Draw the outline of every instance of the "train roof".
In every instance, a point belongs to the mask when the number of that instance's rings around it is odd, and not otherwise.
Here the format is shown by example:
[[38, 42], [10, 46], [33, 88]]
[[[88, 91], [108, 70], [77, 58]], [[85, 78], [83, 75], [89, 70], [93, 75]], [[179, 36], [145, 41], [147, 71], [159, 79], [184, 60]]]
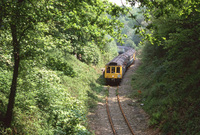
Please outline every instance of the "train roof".
[[125, 61], [126, 63], [127, 58], [128, 58], [133, 55], [134, 52], [135, 54], [135, 50], [133, 48], [129, 48], [129, 50], [124, 53], [121, 54], [117, 56], [112, 60], [108, 63], [105, 65], [114, 65], [119, 66], [124, 64]]

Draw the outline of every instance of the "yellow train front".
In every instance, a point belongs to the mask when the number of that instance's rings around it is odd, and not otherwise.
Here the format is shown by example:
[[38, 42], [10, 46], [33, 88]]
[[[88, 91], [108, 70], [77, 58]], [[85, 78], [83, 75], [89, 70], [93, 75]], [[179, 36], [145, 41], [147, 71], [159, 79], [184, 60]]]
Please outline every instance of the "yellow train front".
[[108, 63], [106, 64], [104, 74], [104, 78], [106, 79], [106, 83], [109, 84], [114, 83], [112, 82], [119, 83], [121, 81], [127, 69], [135, 60], [135, 50], [131, 48], [126, 52], [124, 53], [119, 55], [112, 60]]
[[106, 83], [109, 84], [112, 82], [120, 82], [123, 76], [125, 71], [124, 72], [125, 69], [121, 67], [123, 66], [113, 65], [108, 65], [105, 67], [105, 71], [104, 76], [106, 80]]

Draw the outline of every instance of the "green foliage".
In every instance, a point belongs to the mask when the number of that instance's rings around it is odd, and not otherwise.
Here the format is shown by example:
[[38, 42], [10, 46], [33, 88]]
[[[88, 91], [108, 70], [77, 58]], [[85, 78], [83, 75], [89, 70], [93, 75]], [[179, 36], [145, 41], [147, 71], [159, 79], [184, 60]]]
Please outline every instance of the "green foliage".
[[136, 47], [135, 43], [131, 40], [127, 40], [124, 45], [125, 46], [131, 47], [135, 49]]
[[[182, 60], [178, 57], [173, 60], [166, 60], [169, 56], [163, 48], [162, 46], [154, 46], [147, 44], [143, 50], [142, 65], [133, 79], [133, 84], [134, 88], [142, 91], [142, 101], [144, 104], [144, 108], [151, 116], [150, 124], [160, 127], [164, 132], [169, 133], [184, 134], [182, 133], [191, 134], [196, 134], [199, 130], [199, 126], [194, 126], [200, 118], [198, 114], [199, 114], [199, 110], [197, 108], [199, 100], [199, 81], [198, 77], [200, 71], [195, 68], [199, 66], [195, 61], [199, 60], [195, 60], [192, 62]], [[193, 124], [188, 124], [188, 122], [191, 123]]]
[[73, 68], [67, 63], [68, 62], [64, 60], [64, 58], [54, 55], [53, 56], [49, 56], [47, 60], [46, 66], [51, 69], [53, 70], [62, 71], [64, 74], [69, 76], [72, 77], [76, 76], [76, 74], [73, 70]]
[[[117, 18], [121, 13], [125, 14], [125, 9], [102, 0], [92, 1], [82, 0], [84, 1], [62, 1], [58, 0], [40, 1], [36, 0], [32, 1], [19, 1], [0, 1], [0, 78], [1, 83], [0, 90], [0, 134], [90, 134], [86, 128], [87, 124], [86, 116], [89, 107], [95, 106], [95, 103], [100, 99], [95, 95], [102, 90], [102, 80], [100, 78], [101, 72], [88, 64], [98, 65], [103, 63], [105, 56], [111, 58], [116, 54], [116, 43], [110, 43], [110, 39], [106, 38], [108, 34], [120, 40], [122, 39], [121, 31], [122, 23]], [[12, 106], [10, 110], [14, 120], [11, 124], [11, 128], [4, 128], [6, 122], [2, 123], [6, 114], [6, 118], [11, 118], [6, 113], [6, 107], [9, 100], [14, 107], [14, 111]], [[82, 54], [82, 62], [73, 56], [77, 53]], [[16, 65], [15, 70], [16, 75], [12, 78], [12, 73], [13, 65]], [[11, 90], [13, 94], [12, 100], [8, 99]], [[10, 91], [11, 82], [17, 82], [13, 84]], [[105, 51], [105, 47], [109, 49]]]
[[82, 61], [88, 64], [92, 64], [96, 65], [99, 64], [101, 57], [101, 53], [99, 48], [93, 43], [90, 43], [90, 42], [85, 46], [84, 46], [82, 50], [83, 50], [82, 53]]
[[137, 8], [127, 8], [127, 9], [129, 12], [129, 14], [125, 16], [126, 15], [121, 15], [119, 18], [120, 21], [124, 23], [124, 27], [122, 29], [122, 34], [124, 34], [127, 36], [123, 38], [124, 42], [123, 44], [124, 46], [128, 46], [132, 47], [136, 49], [137, 45], [138, 47], [141, 40], [142, 40], [140, 36], [136, 34], [135, 27], [139, 25], [142, 25], [144, 22], [144, 18], [142, 14], [141, 13], [141, 9]]
[[[19, 76], [18, 93], [16, 97], [16, 102], [14, 112], [14, 121], [13, 126], [16, 128], [11, 132], [16, 132], [20, 134], [24, 133], [25, 134], [90, 134], [86, 127], [86, 123], [87, 107], [94, 107], [96, 102], [101, 100], [96, 96], [103, 89], [101, 85], [102, 81], [99, 80], [101, 73], [97, 74], [95, 69], [91, 66], [89, 66], [81, 62], [72, 55], [67, 55], [65, 60], [73, 69], [78, 74], [72, 78], [68, 76], [57, 70], [54, 71], [50, 70], [43, 65], [44, 67], [29, 67], [22, 71]], [[1, 72], [2, 84], [0, 88], [6, 91], [5, 87], [9, 88], [9, 85], [6, 84], [6, 81], [10, 83], [9, 79], [11, 79], [11, 73]], [[0, 92], [2, 101], [1, 108], [1, 115], [3, 115], [6, 110], [6, 103], [8, 94], [8, 90], [5, 92]], [[24, 67], [29, 66], [29, 62], [26, 60], [24, 63], [22, 60]], [[5, 134], [10, 132], [6, 131], [5, 130]], [[1, 129], [3, 133], [3, 128], [1, 128]]]
[[118, 53], [117, 48], [118, 50], [116, 42], [113, 40], [107, 44], [106, 45], [103, 51], [104, 51], [103, 60], [104, 61], [100, 63], [103, 63], [103, 66], [105, 66], [105, 63], [109, 62], [111, 60], [116, 56], [118, 55]]
[[4, 69], [10, 70], [13, 65], [13, 62], [11, 60], [11, 50], [9, 46], [6, 46], [11, 43], [9, 43], [10, 41], [9, 37], [10, 38], [9, 32], [8, 34], [6, 31], [2, 31], [4, 32], [0, 33], [0, 67]]
[[2, 118], [3, 117], [5, 112], [6, 112], [7, 99], [9, 94], [9, 91], [11, 83], [10, 81], [11, 77], [12, 76], [10, 71], [5, 70], [0, 67], [0, 107], [1, 105], [0, 110], [0, 118]]
[[143, 95], [144, 109], [151, 115], [151, 119], [150, 123], [154, 126], [158, 126], [164, 132], [170, 134], [196, 134], [200, 131], [200, 126], [195, 126], [200, 119], [198, 104], [200, 102], [199, 97], [199, 78], [200, 72], [199, 67], [200, 59], [199, 61], [200, 54], [198, 50], [200, 49], [199, 42], [199, 24], [200, 23], [198, 6], [200, 3], [196, 1], [178, 1], [174, 0], [170, 1], [163, 0], [161, 1], [141, 1], [141, 6], [145, 6], [145, 16], [147, 21], [149, 21], [147, 27], [140, 28], [140, 32], [144, 37], [145, 46], [143, 50], [142, 59], [142, 65], [134, 79], [135, 88], [142, 90]]

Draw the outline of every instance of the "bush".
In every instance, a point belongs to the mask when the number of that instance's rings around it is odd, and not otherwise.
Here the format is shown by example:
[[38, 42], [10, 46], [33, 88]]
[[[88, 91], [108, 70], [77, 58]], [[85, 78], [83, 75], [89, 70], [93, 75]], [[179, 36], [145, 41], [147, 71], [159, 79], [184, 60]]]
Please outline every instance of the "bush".
[[[11, 129], [4, 129], [1, 122], [0, 125], [1, 134], [9, 134], [13, 133], [22, 134], [86, 134], [84, 135], [90, 134], [87, 128], [87, 120], [86, 116], [89, 108], [95, 106], [95, 103], [100, 100], [96, 95], [103, 89], [101, 85], [101, 81], [95, 81], [100, 78], [100, 69], [95, 68], [77, 60], [74, 56], [68, 54], [62, 57], [64, 59], [55, 59], [65, 62], [63, 63], [68, 63], [74, 72], [79, 73], [72, 78], [72, 77], [64, 74], [63, 71], [53, 70], [49, 67], [48, 68], [41, 64], [34, 65], [33, 60], [22, 60], [21, 62], [22, 64], [20, 68], [24, 68], [20, 72], [18, 79], [17, 93], [15, 101], [14, 117]], [[12, 73], [5, 70], [1, 69], [0, 76], [0, 91], [0, 106], [1, 104], [0, 112], [0, 116], [5, 114], [8, 99], [10, 84]], [[94, 102], [87, 102], [92, 101]]]
[[93, 43], [87, 43], [87, 45], [83, 47], [81, 54], [82, 52], [82, 58], [81, 60], [86, 63], [88, 64], [92, 64], [96, 65], [99, 64], [99, 63], [101, 59], [101, 53], [99, 48]]
[[198, 108], [198, 104], [200, 100], [198, 96], [200, 93], [198, 76], [200, 75], [200, 70], [196, 68], [198, 64], [194, 61], [186, 61], [190, 65], [185, 65], [185, 61], [183, 58], [182, 60], [177, 57], [170, 61], [166, 52], [162, 47], [158, 46], [149, 45], [147, 44], [143, 50], [142, 61], [143, 64], [141, 66], [136, 72], [133, 77], [133, 81], [132, 81], [134, 89], [142, 91], [142, 100], [141, 100], [144, 104], [143, 108], [151, 116], [150, 123], [153, 126], [161, 128], [163, 132], [167, 133], [176, 134], [196, 134], [200, 130], [200, 126], [195, 126], [200, 119], [200, 110], [196, 108]]
[[58, 52], [58, 54], [54, 53], [52, 54], [50, 54], [47, 59], [46, 66], [51, 69], [54, 70], [61, 71], [66, 75], [72, 77], [76, 76], [76, 74], [73, 70], [73, 69], [67, 62], [61, 54], [60, 56]]
[[11, 83], [12, 73], [9, 71], [5, 70], [0, 67], [0, 107], [1, 105], [0, 110], [0, 118], [3, 118], [6, 112], [7, 107], [8, 99], [10, 92], [9, 94]]

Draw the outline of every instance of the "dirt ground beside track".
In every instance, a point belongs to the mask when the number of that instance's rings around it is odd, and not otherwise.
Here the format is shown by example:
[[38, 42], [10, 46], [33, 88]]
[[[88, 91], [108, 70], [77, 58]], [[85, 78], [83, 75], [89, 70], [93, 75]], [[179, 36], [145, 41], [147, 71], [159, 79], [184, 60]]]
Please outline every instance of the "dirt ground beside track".
[[[140, 63], [139, 60], [136, 59], [135, 63], [129, 67], [119, 87], [119, 95], [121, 104], [124, 112], [132, 128], [135, 135], [157, 135], [162, 134], [158, 131], [160, 130], [155, 130], [149, 127], [148, 123], [149, 119], [149, 117], [144, 111], [141, 107], [141, 104], [136, 100], [138, 99], [133, 99], [129, 98], [132, 93], [134, 92], [138, 92], [138, 90], [132, 90], [131, 83], [131, 78]], [[104, 99], [104, 102], [99, 102], [95, 110], [88, 115], [89, 123], [89, 127], [92, 132], [96, 135], [113, 135], [113, 134], [108, 118], [106, 110], [106, 103]], [[116, 92], [110, 91], [109, 92], [109, 97], [117, 98], [116, 97]], [[127, 135], [125, 131], [124, 133], [117, 133], [120, 135]], [[116, 125], [121, 124], [120, 120], [119, 123], [115, 123]], [[105, 86], [105, 89], [107, 89], [107, 86]], [[116, 110], [117, 108], [119, 106], [116, 106]], [[120, 114], [115, 114], [118, 115], [122, 115]]]

